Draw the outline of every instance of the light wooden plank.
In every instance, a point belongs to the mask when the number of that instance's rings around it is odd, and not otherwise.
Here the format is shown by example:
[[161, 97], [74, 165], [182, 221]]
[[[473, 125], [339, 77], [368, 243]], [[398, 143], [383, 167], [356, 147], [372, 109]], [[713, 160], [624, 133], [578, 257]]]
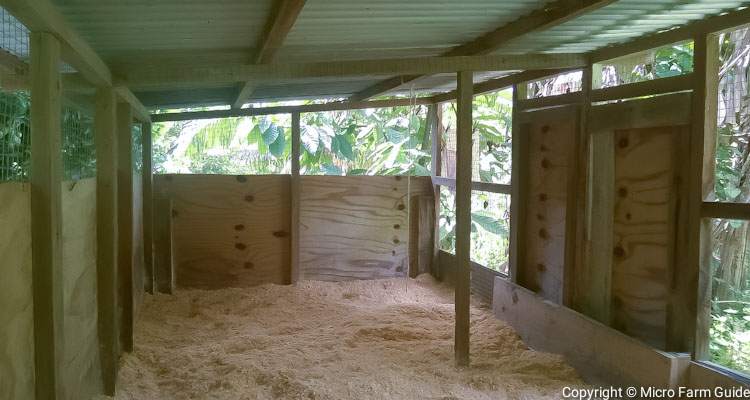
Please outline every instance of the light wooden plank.
[[395, 99], [360, 102], [334, 102], [318, 104], [312, 104], [297, 106], [279, 106], [237, 109], [206, 111], [173, 113], [153, 114], [151, 118], [153, 122], [192, 120], [264, 115], [315, 112], [335, 111], [357, 109], [378, 108], [402, 106], [425, 105], [433, 104], [432, 99], [427, 97], [412, 99]]
[[290, 231], [291, 235], [290, 254], [291, 283], [296, 283], [299, 279], [300, 274], [299, 267], [299, 258], [300, 254], [299, 250], [300, 234], [300, 165], [301, 139], [300, 113], [292, 113], [292, 150], [291, 189], [291, 206]]
[[688, 361], [687, 355], [660, 352], [636, 339], [627, 336], [570, 309], [547, 301], [528, 290], [498, 277], [495, 281], [493, 296], [493, 310], [496, 316], [513, 327], [527, 345], [537, 350], [562, 355], [567, 363], [573, 366], [586, 381], [591, 383], [621, 386], [637, 386], [667, 388], [675, 388], [683, 383], [683, 377], [679, 373], [681, 365]]
[[470, 264], [471, 220], [472, 142], [473, 72], [458, 72], [457, 77], [457, 116], [456, 139], [456, 228], [456, 257], [457, 263], [455, 285], [455, 361], [458, 366], [469, 366], [470, 316]]
[[118, 261], [117, 188], [117, 134], [116, 115], [117, 107], [116, 94], [112, 88], [106, 87], [98, 90], [96, 97], [96, 109], [94, 121], [97, 163], [97, 202], [96, 206], [97, 218], [97, 290], [98, 334], [100, 346], [100, 360], [104, 393], [110, 396], [114, 395], [119, 366], [119, 322], [117, 308], [118, 281], [117, 270]]
[[561, 106], [571, 104], [579, 104], [583, 102], [584, 98], [583, 92], [574, 92], [565, 94], [552, 96], [534, 98], [530, 99], [519, 99], [518, 106], [522, 110], [538, 109]]
[[558, 53], [550, 54], [495, 55], [442, 57], [426, 57], [368, 60], [250, 65], [218, 65], [207, 67], [151, 65], [131, 68], [120, 83], [132, 88], [143, 89], [185, 84], [196, 85], [209, 83], [214, 84], [251, 81], [262, 82], [300, 78], [416, 74], [427, 74], [450, 73], [457, 71], [499, 71], [580, 67], [587, 65], [587, 58], [581, 54]]
[[[175, 289], [175, 271], [173, 257], [172, 222], [172, 201], [167, 195], [160, 193], [155, 197], [154, 204], [154, 236], [155, 270], [154, 268], [156, 289], [159, 293], [172, 294]], [[155, 188], [159, 189], [158, 182]]]
[[[677, 326], [672, 330], [681, 329], [685, 332], [694, 332], [693, 345], [693, 356], [695, 360], [710, 360], [709, 341], [709, 332], [711, 324], [711, 305], [712, 269], [710, 221], [701, 219], [701, 209], [705, 198], [713, 190], [716, 134], [716, 124], [718, 108], [718, 94], [719, 44], [716, 35], [699, 34], [695, 37], [694, 60], [694, 73], [696, 77], [692, 101], [692, 129], [690, 143], [688, 186], [687, 256], [685, 269], [676, 283], [674, 301], [678, 314], [673, 322]], [[689, 343], [690, 333], [682, 340]]]
[[[529, 33], [551, 28], [583, 14], [590, 12], [615, 2], [615, 0], [584, 0], [572, 2], [567, 0], [559, 0], [546, 4], [542, 7], [477, 38], [469, 42], [458, 46], [442, 55], [446, 57], [489, 54], [512, 40]], [[372, 86], [352, 96], [349, 100], [362, 100], [382, 94], [421, 77], [421, 75], [411, 75], [392, 78]]]
[[118, 306], [120, 314], [120, 342], [124, 352], [133, 352], [134, 308], [134, 297], [133, 242], [133, 169], [132, 146], [132, 126], [133, 122], [132, 109], [129, 104], [120, 102], [117, 107], [117, 188], [118, 264]]
[[[529, 81], [543, 78], [576, 70], [569, 68], [563, 69], [531, 70], [512, 74], [504, 77], [489, 80], [475, 84], [473, 88], [473, 92], [475, 96], [485, 93], [508, 88], [516, 84]], [[437, 103], [455, 100], [456, 96], [456, 90], [436, 95], [432, 97], [433, 102]]]
[[509, 281], [518, 282], [519, 271], [523, 269], [525, 261], [524, 245], [521, 240], [525, 234], [524, 228], [525, 224], [526, 206], [528, 199], [527, 194], [528, 172], [528, 129], [524, 129], [521, 123], [521, 110], [519, 106], [519, 100], [526, 97], [526, 86], [515, 84], [513, 91], [512, 132], [512, 139], [511, 143], [512, 149], [510, 223], [509, 246]]
[[33, 305], [34, 309], [34, 342], [36, 399], [63, 399], [65, 391], [63, 379], [65, 350], [64, 345], [63, 327], [62, 224], [61, 184], [62, 180], [61, 115], [61, 86], [58, 67], [60, 60], [60, 42], [50, 33], [34, 32], [30, 36], [32, 89], [31, 128], [31, 217]]
[[143, 232], [144, 260], [144, 269], [145, 289], [149, 294], [154, 294], [154, 265], [153, 234], [154, 230], [153, 223], [153, 189], [152, 136], [152, 125], [145, 122], [142, 126], [142, 194]]
[[117, 86], [115, 89], [117, 93], [119, 98], [123, 101], [127, 103], [131, 106], [131, 111], [133, 115], [136, 120], [145, 123], [151, 123], [150, 114], [146, 108], [128, 88], [123, 86]]
[[[485, 192], [506, 194], [510, 195], [512, 192], [512, 186], [507, 184], [499, 184], [493, 183], [472, 181], [471, 186], [473, 191], [480, 191]], [[437, 176], [431, 178], [434, 185], [444, 186], [452, 188], [456, 187], [456, 178], [438, 177]]]
[[270, 63], [275, 57], [276, 53], [282, 46], [285, 40], [295, 23], [307, 0], [276, 0], [276, 7], [257, 46], [257, 51], [254, 59], [256, 64], [263, 64]]
[[693, 86], [693, 73], [683, 75], [628, 84], [613, 87], [591, 90], [591, 102], [600, 102], [639, 97], [660, 94], [692, 90]]

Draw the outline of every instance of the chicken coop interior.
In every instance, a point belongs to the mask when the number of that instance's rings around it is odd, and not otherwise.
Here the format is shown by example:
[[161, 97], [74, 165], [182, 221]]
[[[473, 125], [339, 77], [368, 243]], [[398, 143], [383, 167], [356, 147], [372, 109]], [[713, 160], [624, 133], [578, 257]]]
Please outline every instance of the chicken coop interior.
[[651, 388], [638, 396], [653, 399], [658, 390], [676, 390], [684, 398], [750, 398], [750, 3], [738, 0], [472, 0], [461, 1], [271, 0], [0, 0], [0, 400], [181, 399], [526, 399], [609, 398], [604, 392], [582, 398], [596, 388]]

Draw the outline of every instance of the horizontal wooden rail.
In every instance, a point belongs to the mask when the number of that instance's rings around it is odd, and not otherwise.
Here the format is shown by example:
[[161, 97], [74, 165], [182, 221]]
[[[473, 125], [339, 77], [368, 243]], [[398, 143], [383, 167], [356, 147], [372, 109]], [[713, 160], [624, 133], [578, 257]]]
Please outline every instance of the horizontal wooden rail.
[[639, 97], [653, 95], [671, 93], [683, 91], [692, 90], [694, 86], [693, 73], [673, 77], [663, 78], [648, 81], [626, 84], [618, 86], [591, 90], [590, 98], [592, 102], [600, 102]]
[[560, 95], [518, 100], [518, 106], [519, 110], [526, 110], [561, 106], [571, 104], [582, 103], [584, 99], [584, 95], [583, 92], [573, 92]]
[[[479, 191], [504, 194], [511, 195], [511, 186], [512, 185], [481, 182], [474, 181], [472, 184], [472, 191]], [[452, 188], [455, 188], [455, 178], [439, 177], [431, 177], [433, 185], [444, 186]]]
[[750, 203], [734, 203], [712, 202], [703, 202], [701, 208], [701, 217], [704, 218], [730, 219], [739, 220], [750, 220]]

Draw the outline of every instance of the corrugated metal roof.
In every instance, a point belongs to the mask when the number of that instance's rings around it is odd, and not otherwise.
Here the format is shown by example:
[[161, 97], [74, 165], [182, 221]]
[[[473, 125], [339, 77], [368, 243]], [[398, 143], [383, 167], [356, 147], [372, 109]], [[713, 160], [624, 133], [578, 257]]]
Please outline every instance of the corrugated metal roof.
[[135, 50], [148, 50], [252, 48], [258, 41], [268, 19], [274, 0], [217, 0], [211, 1], [195, 0], [52, 0], [73, 28], [104, 58]]
[[279, 54], [279, 60], [298, 60], [365, 59], [405, 56], [434, 56], [460, 45], [519, 17], [543, 6], [547, 0], [519, 0], [509, 1], [487, 0], [414, 0], [410, 1], [396, 0], [308, 0]]
[[586, 52], [613, 44], [627, 41], [646, 34], [685, 24], [693, 21], [747, 4], [747, 0], [619, 0], [607, 6], [543, 31], [530, 33], [510, 42], [498, 49], [495, 53], [560, 52]]

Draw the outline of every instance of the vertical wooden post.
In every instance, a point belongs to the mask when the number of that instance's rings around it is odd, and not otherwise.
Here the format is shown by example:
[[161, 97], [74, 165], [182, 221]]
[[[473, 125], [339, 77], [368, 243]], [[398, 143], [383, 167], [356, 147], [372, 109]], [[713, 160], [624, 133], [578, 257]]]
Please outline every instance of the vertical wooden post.
[[709, 347], [709, 330], [711, 322], [710, 310], [711, 304], [710, 223], [701, 220], [700, 209], [705, 196], [712, 190], [714, 169], [713, 149], [715, 145], [716, 118], [718, 105], [718, 41], [715, 35], [706, 33], [698, 33], [694, 38], [694, 74], [695, 80], [692, 101], [692, 112], [688, 182], [688, 201], [687, 258], [684, 270], [675, 274], [674, 291], [670, 298], [668, 322], [668, 344], [669, 348], [682, 347], [694, 348], [693, 357], [697, 360], [705, 360], [710, 358]]
[[105, 395], [114, 396], [118, 371], [119, 347], [119, 324], [117, 312], [117, 296], [118, 290], [117, 263], [117, 158], [116, 93], [112, 87], [98, 88], [96, 96], [95, 133], [97, 164], [96, 199], [97, 227], [97, 289], [98, 335], [100, 346], [100, 361]]
[[172, 219], [172, 206], [171, 201], [166, 194], [160, 194], [154, 201], [155, 212], [154, 217], [154, 232], [155, 264], [156, 290], [161, 293], [172, 294], [175, 287], [175, 277], [172, 256], [172, 231], [171, 227]]
[[145, 290], [149, 293], [154, 294], [153, 232], [153, 178], [152, 155], [152, 124], [147, 122], [142, 124], [142, 197], [143, 226], [144, 256], [144, 268]]
[[470, 309], [470, 247], [471, 213], [472, 148], [472, 129], [473, 73], [469, 71], [462, 71], [457, 73], [457, 120], [456, 193], [456, 250], [455, 307], [455, 357], [457, 366], [469, 366]]
[[63, 399], [64, 387], [61, 379], [64, 357], [63, 314], [62, 249], [62, 204], [61, 195], [62, 173], [61, 148], [61, 86], [59, 73], [60, 59], [60, 44], [52, 34], [44, 32], [34, 32], [30, 34], [31, 42], [31, 193], [32, 282], [33, 288], [36, 400]]
[[290, 282], [293, 284], [298, 282], [300, 276], [299, 265], [299, 234], [300, 230], [299, 215], [300, 195], [299, 191], [300, 181], [300, 149], [301, 143], [300, 138], [301, 132], [300, 123], [300, 113], [295, 111], [292, 115], [292, 136], [291, 189], [291, 217], [290, 221], [291, 225], [290, 230], [291, 236], [290, 240], [291, 254], [291, 273]]
[[131, 105], [125, 103], [119, 103], [117, 109], [117, 142], [118, 221], [118, 251], [119, 305], [121, 309], [121, 323], [120, 338], [123, 352], [133, 352], [133, 328], [134, 308], [133, 285], [133, 170], [132, 147], [132, 125], [133, 121]]
[[526, 194], [525, 185], [527, 181], [525, 174], [528, 167], [526, 161], [528, 156], [527, 151], [527, 145], [528, 137], [521, 132], [521, 110], [518, 101], [526, 98], [526, 87], [522, 84], [515, 84], [513, 88], [512, 133], [511, 143], [512, 147], [510, 224], [509, 247], [509, 281], [518, 283], [519, 279], [519, 272], [524, 261], [523, 242], [523, 220], [525, 213], [525, 198]]
[[[427, 120], [430, 127], [431, 136], [431, 177], [438, 177], [441, 175], [442, 129], [442, 104], [438, 103], [429, 106]], [[433, 255], [432, 259], [431, 272], [436, 278], [441, 279], [439, 264], [440, 238], [440, 223], [439, 219], [440, 215], [440, 186], [433, 183], [434, 209], [433, 222], [434, 220], [433, 235]]]

